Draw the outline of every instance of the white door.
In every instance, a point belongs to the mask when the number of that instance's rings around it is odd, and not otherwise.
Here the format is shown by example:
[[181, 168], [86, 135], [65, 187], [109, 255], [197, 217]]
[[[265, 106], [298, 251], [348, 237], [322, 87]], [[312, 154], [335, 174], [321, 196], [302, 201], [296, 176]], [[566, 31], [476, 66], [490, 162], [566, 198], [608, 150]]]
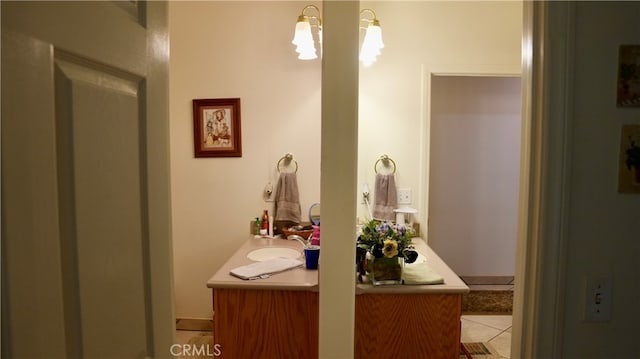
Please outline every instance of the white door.
[[166, 2], [2, 2], [2, 172], [3, 358], [125, 358], [170, 357], [169, 349], [174, 337], [171, 260], [167, 94], [168, 37]]

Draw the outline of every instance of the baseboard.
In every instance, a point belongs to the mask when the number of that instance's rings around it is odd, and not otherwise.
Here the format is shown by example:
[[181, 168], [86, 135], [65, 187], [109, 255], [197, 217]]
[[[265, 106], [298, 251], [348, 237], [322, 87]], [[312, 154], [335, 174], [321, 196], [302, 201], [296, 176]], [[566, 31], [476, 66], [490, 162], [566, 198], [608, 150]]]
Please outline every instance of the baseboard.
[[176, 318], [176, 330], [201, 331], [213, 331], [213, 319], [193, 318]]

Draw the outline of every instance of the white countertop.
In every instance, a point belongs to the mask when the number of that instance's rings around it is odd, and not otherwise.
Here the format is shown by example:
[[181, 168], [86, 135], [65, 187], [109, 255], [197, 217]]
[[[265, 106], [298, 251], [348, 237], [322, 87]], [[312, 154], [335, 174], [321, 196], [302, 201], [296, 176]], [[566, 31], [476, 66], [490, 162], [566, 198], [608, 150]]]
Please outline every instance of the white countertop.
[[370, 284], [357, 283], [356, 288], [356, 294], [381, 294], [385, 293], [410, 294], [414, 294], [418, 293], [422, 294], [431, 293], [443, 294], [448, 293], [465, 293], [469, 292], [469, 288], [448, 266], [421, 238], [416, 237], [412, 239], [416, 250], [426, 257], [427, 263], [430, 268], [444, 278], [444, 284], [414, 285], [384, 285], [374, 286]]
[[[247, 257], [248, 253], [255, 249], [267, 247], [283, 247], [295, 249], [301, 253], [301, 260], [304, 261], [301, 243], [279, 238], [255, 238], [251, 237], [234, 254], [207, 282], [207, 287], [212, 288], [253, 289], [286, 290], [295, 290], [318, 291], [318, 270], [306, 270], [304, 266], [271, 275], [268, 279], [244, 280], [233, 276], [229, 273], [234, 268], [252, 263]], [[417, 251], [426, 257], [429, 266], [444, 278], [444, 284], [426, 285], [387, 285], [375, 286], [368, 284], [356, 284], [356, 294], [381, 294], [386, 293], [411, 294], [421, 293], [428, 294], [465, 293], [470, 290], [464, 283], [421, 238], [414, 238], [413, 241]], [[356, 276], [354, 262], [354, 285]]]
[[252, 263], [254, 262], [247, 258], [247, 254], [253, 250], [266, 247], [283, 247], [295, 249], [300, 252], [300, 260], [304, 261], [302, 252], [303, 248], [299, 242], [278, 238], [256, 238], [250, 237], [207, 282], [207, 287], [212, 288], [228, 288], [292, 290], [305, 290], [317, 291], [318, 287], [318, 270], [306, 270], [304, 266], [297, 268], [274, 274], [269, 277], [264, 279], [244, 280], [231, 275], [230, 271], [235, 268]]

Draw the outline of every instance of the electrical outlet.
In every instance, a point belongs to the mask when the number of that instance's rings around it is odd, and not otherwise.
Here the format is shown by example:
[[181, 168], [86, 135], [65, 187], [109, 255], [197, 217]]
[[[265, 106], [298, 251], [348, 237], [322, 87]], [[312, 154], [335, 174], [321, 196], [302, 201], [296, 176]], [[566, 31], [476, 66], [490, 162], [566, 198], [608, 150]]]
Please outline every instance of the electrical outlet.
[[586, 277], [585, 300], [585, 306], [584, 321], [609, 321], [610, 317], [612, 296], [612, 282], [610, 276], [600, 276], [596, 277]]
[[265, 187], [263, 194], [263, 198], [265, 202], [274, 202], [275, 200], [275, 194], [273, 190], [273, 186], [271, 182], [268, 182], [266, 186]]
[[404, 188], [402, 189], [398, 189], [397, 196], [398, 194], [398, 204], [411, 204], [411, 189]]

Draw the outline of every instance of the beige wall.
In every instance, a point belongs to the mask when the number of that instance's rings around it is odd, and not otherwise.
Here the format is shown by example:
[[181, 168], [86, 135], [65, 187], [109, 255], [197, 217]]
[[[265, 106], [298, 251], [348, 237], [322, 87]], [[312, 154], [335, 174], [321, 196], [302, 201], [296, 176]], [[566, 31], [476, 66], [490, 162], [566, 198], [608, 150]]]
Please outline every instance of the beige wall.
[[[375, 174], [372, 166], [382, 154], [387, 154], [397, 163], [396, 182], [398, 187], [411, 189], [413, 200], [411, 206], [419, 210], [417, 217], [421, 223], [426, 223], [427, 210], [428, 127], [430, 111], [429, 103], [431, 74], [519, 74], [521, 69], [522, 3], [518, 1], [508, 2], [440, 2], [430, 1], [408, 2], [374, 2], [361, 2], [362, 9], [369, 7], [375, 10], [382, 26], [385, 46], [377, 62], [369, 68], [360, 68], [359, 164], [358, 183], [360, 189], [365, 182], [373, 189]], [[359, 217], [366, 217], [367, 211], [365, 205], [358, 205]]]
[[[637, 320], [640, 316], [640, 271], [637, 264], [640, 253], [640, 197], [636, 194], [617, 194], [618, 161], [620, 146], [620, 132], [622, 124], [640, 124], [640, 110], [636, 108], [615, 108], [618, 49], [620, 44], [640, 44], [638, 21], [640, 14], [640, 2], [603, 3], [599, 2], [576, 2], [575, 7], [575, 53], [571, 76], [574, 86], [568, 97], [573, 99], [573, 106], [569, 110], [568, 121], [571, 132], [569, 146], [571, 160], [566, 175], [569, 179], [568, 232], [565, 287], [562, 358], [621, 358], [634, 356], [628, 352], [629, 343], [638, 342]], [[612, 279], [611, 321], [601, 323], [583, 322], [583, 306], [585, 298], [585, 277], [607, 275]]]
[[[299, 163], [298, 178], [303, 212], [320, 199], [320, 61], [297, 61], [291, 40], [296, 19], [304, 5], [296, 2], [169, 2], [169, 17], [171, 52], [170, 77], [170, 124], [174, 259], [176, 316], [206, 318], [211, 316], [211, 295], [205, 283], [234, 251], [248, 238], [249, 221], [267, 208], [272, 213], [271, 203], [264, 203], [262, 195], [265, 186], [270, 180], [274, 185], [277, 181], [276, 163], [289, 151]], [[243, 154], [241, 158], [193, 158], [192, 99], [241, 97]]]
[[[287, 152], [292, 152], [300, 165], [298, 176], [303, 210], [320, 198], [320, 61], [304, 62], [297, 60], [290, 42], [296, 18], [305, 2], [170, 2], [169, 19], [171, 43], [170, 92], [173, 230], [176, 301], [176, 316], [210, 318], [211, 297], [204, 283], [247, 238], [248, 221], [269, 205], [262, 200], [262, 192], [267, 181], [277, 181], [276, 162]], [[397, 161], [397, 186], [413, 189], [414, 206], [422, 212], [426, 201], [424, 174], [424, 153], [428, 107], [428, 73], [434, 72], [479, 73], [520, 73], [521, 2], [363, 2], [360, 6], [374, 8], [381, 22], [386, 46], [377, 64], [360, 70], [358, 189], [366, 182], [373, 188], [373, 163], [384, 152]], [[192, 98], [240, 97], [242, 101], [243, 158], [193, 159]], [[366, 209], [359, 204], [359, 217], [363, 219]]]

